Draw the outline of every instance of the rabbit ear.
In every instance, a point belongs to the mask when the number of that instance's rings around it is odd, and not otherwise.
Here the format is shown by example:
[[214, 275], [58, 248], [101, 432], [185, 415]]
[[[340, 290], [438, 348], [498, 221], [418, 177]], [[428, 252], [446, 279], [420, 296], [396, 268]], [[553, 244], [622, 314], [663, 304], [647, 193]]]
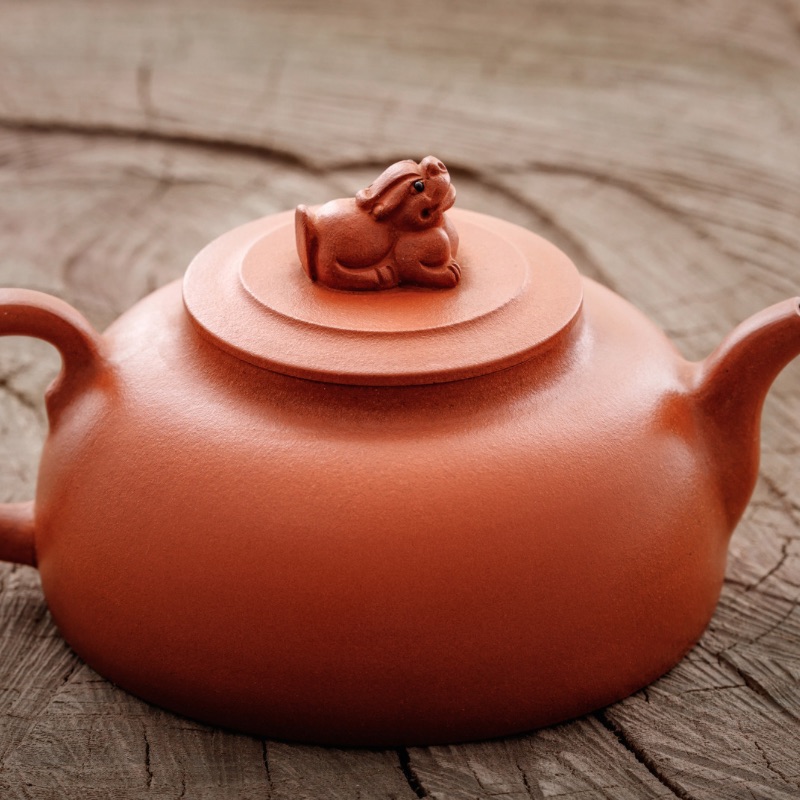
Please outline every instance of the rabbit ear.
[[411, 160], [404, 160], [391, 165], [368, 187], [359, 191], [356, 195], [356, 202], [358, 206], [370, 212], [378, 219], [384, 217], [398, 206], [406, 194], [406, 183], [408, 179], [423, 177], [418, 164]]
[[377, 202], [372, 206], [371, 211], [373, 217], [377, 220], [383, 219], [394, 211], [409, 195], [408, 182], [409, 176], [405, 176], [405, 178], [400, 180], [391, 188], [383, 192]]

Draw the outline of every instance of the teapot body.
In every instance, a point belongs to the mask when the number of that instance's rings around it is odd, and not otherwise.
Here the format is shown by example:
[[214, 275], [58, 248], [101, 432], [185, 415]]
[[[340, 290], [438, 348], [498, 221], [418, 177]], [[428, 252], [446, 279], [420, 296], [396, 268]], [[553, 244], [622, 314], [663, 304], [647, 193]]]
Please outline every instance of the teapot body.
[[278, 374], [224, 352], [199, 334], [184, 308], [178, 283], [163, 288], [126, 313], [104, 335], [112, 378], [90, 383], [60, 412], [44, 448], [36, 501], [36, 552], [45, 595], [57, 625], [71, 646], [102, 675], [151, 702], [208, 722], [272, 737], [320, 743], [382, 745], [450, 742], [514, 733], [576, 716], [628, 695], [666, 671], [693, 645], [710, 619], [721, 587], [731, 521], [703, 430], [707, 423], [687, 388], [687, 366], [661, 332], [620, 297], [586, 279], [581, 317], [562, 340], [519, 364], [478, 377], [420, 386], [341, 385]]

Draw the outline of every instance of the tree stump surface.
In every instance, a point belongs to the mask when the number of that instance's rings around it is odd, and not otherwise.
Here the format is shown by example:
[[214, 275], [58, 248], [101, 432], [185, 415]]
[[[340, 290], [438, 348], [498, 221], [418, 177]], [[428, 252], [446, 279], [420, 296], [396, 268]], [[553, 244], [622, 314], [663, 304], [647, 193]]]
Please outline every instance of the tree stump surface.
[[[703, 358], [738, 321], [800, 289], [800, 0], [674, 0], [660, 4], [636, 0], [409, 2], [198, 2], [5, 0], [0, 13], [0, 285], [36, 288], [65, 298], [101, 329], [135, 301], [182, 273], [193, 255], [215, 236], [256, 216], [352, 193], [394, 159], [435, 154], [451, 167], [462, 207], [485, 211], [536, 230], [566, 251], [582, 271], [620, 292], [662, 326], [689, 358]], [[800, 363], [793, 363], [776, 382], [764, 409], [761, 476], [750, 507], [732, 539], [723, 597], [705, 636], [679, 665], [648, 688], [591, 716], [522, 736], [458, 746], [349, 751], [266, 741], [213, 729], [144, 704], [102, 679], [69, 651], [49, 617], [35, 569], [0, 565], [0, 798], [255, 798], [472, 799], [798, 798], [800, 782]], [[36, 340], [11, 338], [0, 341], [0, 500], [27, 500], [34, 494], [39, 453], [47, 426], [41, 397], [59, 365], [54, 350]]]

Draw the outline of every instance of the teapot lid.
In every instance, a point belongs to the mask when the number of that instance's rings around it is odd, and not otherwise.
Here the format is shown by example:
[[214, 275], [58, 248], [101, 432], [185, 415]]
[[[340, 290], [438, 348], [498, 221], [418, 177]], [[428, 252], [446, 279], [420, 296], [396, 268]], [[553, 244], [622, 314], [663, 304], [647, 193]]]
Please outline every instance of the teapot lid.
[[[374, 184], [353, 200], [333, 201], [313, 211], [303, 207], [257, 220], [224, 234], [201, 251], [190, 264], [182, 284], [185, 307], [201, 335], [225, 351], [262, 368], [297, 377], [332, 383], [380, 386], [432, 384], [482, 375], [522, 362], [561, 338], [576, 322], [582, 303], [582, 279], [572, 262], [552, 244], [519, 226], [482, 214], [461, 210], [435, 214], [437, 225], [430, 227], [425, 209], [412, 226], [400, 223], [400, 233], [359, 209], [359, 200]], [[339, 274], [360, 280], [372, 274], [374, 283], [400, 284], [377, 291], [336, 288]], [[377, 279], [363, 263], [379, 252], [384, 271]], [[417, 285], [426, 278], [458, 284], [445, 289]], [[315, 238], [305, 242], [303, 221], [313, 220]], [[338, 268], [346, 259], [362, 259], [356, 268]], [[432, 262], [431, 252], [444, 259], [441, 267]], [[420, 194], [417, 180], [408, 191]], [[331, 219], [340, 227], [331, 231]]]

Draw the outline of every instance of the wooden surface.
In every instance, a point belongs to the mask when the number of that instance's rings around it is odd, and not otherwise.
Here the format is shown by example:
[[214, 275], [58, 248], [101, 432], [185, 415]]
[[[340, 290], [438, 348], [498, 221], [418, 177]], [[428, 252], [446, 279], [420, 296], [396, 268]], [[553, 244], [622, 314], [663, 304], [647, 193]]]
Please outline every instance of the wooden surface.
[[[582, 270], [627, 296], [669, 332], [688, 357], [701, 358], [739, 319], [800, 290], [800, 0], [639, 0], [460, 2], [192, 2], [1, 0], [0, 22], [0, 284], [49, 290], [79, 307], [100, 328], [149, 291], [182, 273], [192, 255], [214, 236], [255, 216], [330, 198], [364, 185], [391, 159], [434, 153], [452, 167], [461, 205], [517, 221], [549, 237], [571, 255]], [[0, 798], [420, 798], [692, 798], [798, 798], [800, 781], [800, 363], [779, 378], [764, 410], [762, 475], [751, 506], [733, 539], [723, 597], [705, 637], [683, 662], [651, 687], [591, 717], [529, 735], [471, 745], [380, 751], [336, 750], [261, 741], [208, 728], [143, 704], [98, 677], [71, 653], [52, 626], [34, 569], [0, 565]], [[41, 394], [58, 366], [53, 350], [37, 341], [10, 338], [0, 343], [0, 500], [22, 500], [33, 496], [39, 448], [46, 431]]]

